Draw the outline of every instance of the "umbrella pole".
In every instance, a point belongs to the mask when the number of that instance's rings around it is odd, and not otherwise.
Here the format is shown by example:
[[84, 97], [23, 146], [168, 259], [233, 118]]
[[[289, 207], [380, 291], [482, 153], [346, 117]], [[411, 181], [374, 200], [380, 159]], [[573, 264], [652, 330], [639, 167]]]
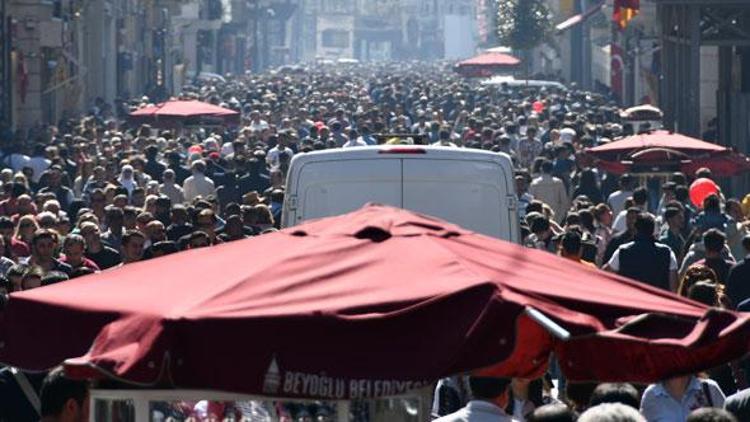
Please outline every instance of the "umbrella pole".
[[526, 307], [525, 312], [529, 317], [551, 333], [552, 334], [557, 337], [564, 341], [568, 340], [571, 336], [570, 332], [552, 320], [541, 312], [531, 307]]

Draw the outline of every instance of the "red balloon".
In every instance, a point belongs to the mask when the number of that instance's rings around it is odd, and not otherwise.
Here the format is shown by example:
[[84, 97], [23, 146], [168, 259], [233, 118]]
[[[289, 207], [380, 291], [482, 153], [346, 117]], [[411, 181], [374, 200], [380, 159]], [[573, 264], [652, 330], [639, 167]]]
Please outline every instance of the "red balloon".
[[544, 110], [544, 104], [540, 101], [535, 101], [532, 105], [533, 112], [540, 113]]
[[696, 179], [690, 186], [689, 191], [690, 198], [693, 204], [699, 208], [702, 208], [704, 199], [710, 195], [719, 193], [720, 189], [716, 183], [710, 179], [706, 178]]

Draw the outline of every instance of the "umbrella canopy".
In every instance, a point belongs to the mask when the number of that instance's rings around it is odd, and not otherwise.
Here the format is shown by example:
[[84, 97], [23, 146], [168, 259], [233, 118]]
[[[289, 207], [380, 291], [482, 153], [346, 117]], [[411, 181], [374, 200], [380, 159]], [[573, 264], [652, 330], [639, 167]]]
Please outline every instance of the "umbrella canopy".
[[477, 56], [457, 63], [456, 70], [464, 76], [477, 77], [483, 77], [490, 76], [501, 71], [513, 70], [522, 62], [517, 58], [508, 54], [497, 52], [486, 52]]
[[142, 121], [166, 122], [183, 121], [190, 119], [203, 118], [211, 118], [227, 122], [237, 122], [239, 119], [239, 112], [211, 104], [195, 100], [171, 100], [166, 102], [142, 108], [131, 113], [130, 116], [131, 120]]
[[278, 396], [334, 399], [363, 398], [397, 394], [451, 374], [481, 368], [508, 376], [535, 376], [545, 369], [549, 353], [555, 350], [569, 379], [648, 382], [679, 373], [690, 373], [744, 355], [750, 330], [749, 317], [722, 310], [713, 310], [661, 290], [535, 250], [476, 234], [436, 219], [384, 206], [368, 206], [347, 215], [314, 221], [273, 234], [133, 264], [56, 285], [11, 295], [0, 324], [0, 362], [28, 369], [48, 368], [66, 359], [68, 373], [80, 377], [110, 376], [129, 383], [227, 391]]
[[642, 170], [647, 171], [652, 168], [661, 168], [670, 171], [682, 171], [690, 174], [701, 167], [710, 167], [716, 176], [730, 176], [750, 170], [750, 159], [723, 146], [707, 142], [687, 136], [662, 130], [658, 130], [653, 132], [626, 137], [622, 139], [589, 149], [585, 152], [599, 160], [598, 165], [605, 170], [618, 174], [630, 171]]

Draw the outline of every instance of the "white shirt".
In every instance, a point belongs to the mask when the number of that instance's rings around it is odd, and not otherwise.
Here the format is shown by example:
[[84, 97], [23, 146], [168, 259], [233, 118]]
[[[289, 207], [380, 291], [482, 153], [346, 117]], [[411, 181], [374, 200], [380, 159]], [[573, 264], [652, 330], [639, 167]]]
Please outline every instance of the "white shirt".
[[618, 214], [624, 210], [624, 204], [627, 199], [632, 196], [633, 191], [627, 191], [619, 190], [609, 195], [607, 202], [611, 207], [613, 214]]
[[261, 119], [257, 122], [255, 122], [251, 121], [249, 125], [250, 129], [254, 132], [260, 132], [264, 130], [269, 128], [269, 124], [264, 120]]
[[[629, 242], [620, 246], [614, 253], [607, 264], [614, 272], [620, 272], [620, 253], [622, 248], [631, 244], [633, 242]], [[677, 261], [674, 253], [670, 248], [670, 254], [669, 261], [670, 259], [669, 267], [669, 271], [678, 271], [678, 266]]]
[[51, 161], [43, 157], [39, 156], [34, 156], [29, 159], [29, 165], [33, 170], [32, 179], [34, 183], [38, 183], [43, 172], [49, 168], [51, 164]]
[[183, 182], [184, 200], [187, 202], [192, 202], [197, 196], [201, 196], [204, 198], [211, 195], [215, 195], [215, 189], [214, 182], [203, 174], [197, 173], [189, 177]]
[[30, 158], [23, 154], [15, 153], [10, 155], [4, 159], [4, 164], [11, 168], [15, 172], [19, 172], [25, 167], [30, 166]]
[[[270, 167], [278, 167], [280, 163], [279, 162], [279, 158], [281, 151], [277, 145], [268, 151], [266, 158], [266, 161]], [[293, 150], [286, 146], [283, 150], [289, 157], [291, 161], [291, 159], [294, 154]]]
[[[627, 229], [627, 210], [623, 210], [618, 213], [616, 218], [612, 225], [613, 233], [620, 233]], [[654, 234], [657, 235], [659, 234], [659, 229], [661, 225], [658, 223], [658, 219], [650, 213], [646, 212], [646, 214], [651, 215], [654, 219], [657, 224], [655, 224], [655, 230]]]
[[492, 403], [478, 400], [472, 400], [463, 408], [453, 413], [434, 420], [433, 422], [517, 422], [519, 421], [506, 414], [504, 410]]
[[[723, 408], [725, 397], [717, 383], [711, 379], [700, 380], [693, 376], [680, 402], [678, 401], [667, 392], [662, 383], [650, 385], [645, 391], [641, 403], [641, 414], [650, 422], [680, 422], [685, 421], [690, 413], [697, 408], [712, 406], [718, 408]], [[706, 388], [711, 397], [709, 402], [702, 383], [706, 383]]]
[[359, 147], [369, 146], [368, 145], [362, 138], [356, 138], [358, 139], [351, 140], [351, 139], [342, 145], [342, 148]]

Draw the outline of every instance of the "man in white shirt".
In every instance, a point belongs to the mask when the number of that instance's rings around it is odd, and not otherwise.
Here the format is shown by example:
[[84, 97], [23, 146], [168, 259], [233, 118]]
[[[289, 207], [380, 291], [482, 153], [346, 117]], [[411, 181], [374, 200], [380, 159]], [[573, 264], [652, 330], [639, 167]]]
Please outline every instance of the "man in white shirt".
[[279, 168], [281, 161], [280, 157], [282, 153], [286, 155], [286, 157], [290, 162], [294, 152], [292, 149], [288, 147], [287, 135], [282, 133], [278, 135], [277, 141], [277, 145], [269, 150], [266, 156], [266, 161], [270, 168]]
[[38, 183], [41, 177], [42, 173], [48, 169], [51, 165], [51, 161], [46, 158], [46, 147], [42, 144], [37, 144], [34, 148], [34, 154], [30, 157], [28, 166], [33, 170], [32, 180], [34, 183]]
[[[647, 212], [648, 192], [645, 188], [639, 187], [633, 191], [632, 196], [634, 204], [634, 207], [639, 209], [643, 212]], [[614, 233], [619, 233], [627, 229], [626, 218], [627, 210], [624, 210], [617, 214], [612, 227]], [[657, 235], [659, 227], [657, 226]]]
[[570, 205], [570, 200], [564, 185], [563, 181], [558, 178], [552, 176], [553, 163], [547, 159], [541, 166], [542, 173], [541, 176], [534, 180], [529, 189], [529, 193], [535, 198], [542, 201], [552, 208], [555, 214], [555, 220], [559, 222], [564, 218]]
[[504, 410], [508, 402], [508, 395], [507, 390], [511, 380], [502, 378], [472, 376], [468, 379], [473, 399], [463, 408], [453, 413], [434, 420], [434, 422], [518, 422], [508, 414]]
[[348, 141], [343, 144], [341, 148], [362, 147], [369, 145], [359, 136], [359, 132], [355, 129], [350, 129], [348, 135]]
[[633, 194], [633, 186], [634, 182], [633, 177], [629, 174], [623, 174], [619, 179], [620, 190], [619, 190], [609, 195], [607, 202], [615, 215], [617, 215], [625, 209], [624, 205], [626, 200]]
[[189, 203], [199, 196], [205, 198], [216, 193], [214, 183], [211, 179], [205, 176], [206, 163], [202, 160], [197, 160], [192, 163], [191, 168], [193, 175], [189, 177], [184, 181], [183, 186], [184, 197], [185, 201]]
[[259, 110], [253, 110], [250, 114], [250, 122], [248, 126], [252, 131], [258, 133], [264, 130], [269, 128], [268, 122], [262, 119]]
[[21, 153], [21, 148], [17, 145], [12, 145], [9, 149], [7, 155], [3, 158], [3, 162], [2, 164], [12, 169], [14, 173], [19, 172], [25, 167], [30, 166], [30, 158], [26, 155]]

